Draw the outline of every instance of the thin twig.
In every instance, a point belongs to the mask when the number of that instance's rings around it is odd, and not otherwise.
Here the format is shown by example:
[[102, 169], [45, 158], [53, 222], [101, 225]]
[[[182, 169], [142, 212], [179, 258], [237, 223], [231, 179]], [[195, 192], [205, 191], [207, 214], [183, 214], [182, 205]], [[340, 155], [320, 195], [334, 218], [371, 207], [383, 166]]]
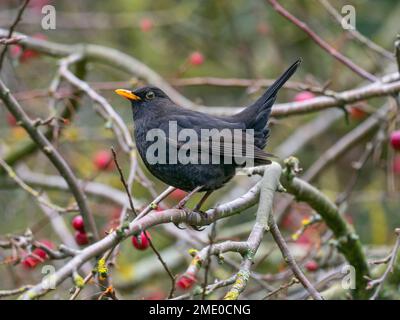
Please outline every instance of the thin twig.
[[298, 283], [299, 283], [299, 281], [298, 279], [294, 277], [288, 282], [283, 284], [273, 291], [267, 294], [262, 300], [265, 300], [270, 298], [275, 295], [279, 293], [283, 290], [285, 290], [294, 285]]
[[0, 80], [0, 97], [11, 114], [20, 122], [31, 138], [39, 147], [43, 153], [44, 153], [57, 169], [69, 186], [70, 190], [74, 196], [83, 217], [95, 241], [99, 238], [94, 219], [88, 207], [85, 196], [72, 170], [65, 160], [48, 140], [40, 130], [34, 126], [34, 124], [17, 101], [10, 92], [1, 79]]
[[[355, 28], [353, 29], [350, 28], [345, 30], [355, 39], [373, 51], [377, 53], [383, 57], [393, 62], [395, 60], [393, 54], [366, 37], [357, 30]], [[341, 24], [343, 18], [337, 10], [332, 6], [328, 0], [319, 0], [320, 2], [334, 19]]]
[[6, 38], [0, 38], [0, 43], [1, 45], [5, 45], [18, 44], [21, 40], [25, 38], [24, 36], [14, 36], [16, 37]]
[[285, 261], [289, 266], [293, 272], [296, 277], [304, 287], [310, 294], [315, 300], [323, 300], [323, 298], [320, 294], [306, 277], [300, 268], [297, 264], [288, 247], [274, 219], [271, 214], [269, 218], [269, 223], [270, 231], [274, 239], [282, 253], [282, 255]]
[[114, 162], [116, 166], [120, 176], [120, 180], [122, 183], [124, 187], [126, 194], [127, 194], [130, 207], [135, 217], [137, 216], [136, 210], [135, 210], [130, 189], [126, 182], [121, 168], [118, 162], [116, 153], [113, 147], [111, 147], [111, 151], [113, 155]]
[[[12, 36], [14, 31], [22, 16], [22, 15], [30, 0], [24, 0], [24, 1], [18, 10], [16, 17], [14, 21], [11, 26], [10, 25], [9, 32], [7, 37], [9, 40]], [[7, 51], [7, 47], [8, 45], [9, 44], [5, 43], [5, 46], [2, 51], [0, 55], [0, 70], [2, 69], [2, 65]]]
[[277, 12], [284, 17], [290, 21], [302, 30], [318, 45], [336, 59], [346, 66], [351, 70], [360, 76], [372, 82], [378, 81], [378, 78], [368, 72], [357, 65], [351, 60], [339, 52], [320, 37], [303, 21], [300, 20], [296, 17], [290, 13], [283, 7], [279, 4], [277, 0], [267, 0], [275, 10]]
[[389, 275], [389, 274], [393, 272], [397, 258], [400, 247], [400, 227], [395, 230], [397, 237], [396, 242], [389, 256], [390, 258], [386, 269], [382, 276], [378, 279], [372, 280], [368, 283], [368, 288], [372, 288], [376, 286], [377, 286], [375, 290], [373, 295], [371, 296], [370, 300], [375, 300], [378, 296], [383, 284]]
[[25, 292], [33, 287], [32, 285], [25, 285], [21, 287], [16, 289], [6, 290], [1, 290], [0, 293], [0, 298], [7, 297], [24, 293]]
[[[172, 273], [160, 254], [152, 242], [152, 241], [148, 235], [144, 231], [144, 236], [146, 237], [148, 241], [150, 246], [167, 273], [171, 280], [171, 289], [169, 294], [169, 298], [172, 298], [175, 290], [175, 277]], [[133, 213], [136, 218], [138, 217], [134, 208], [132, 199], [130, 191], [125, 179], [122, 171], [119, 165], [115, 151], [112, 147], [111, 149], [115, 163], [119, 172], [121, 181], [124, 187], [128, 197], [130, 206]]]
[[61, 207], [52, 203], [43, 197], [39, 192], [32, 188], [23, 181], [7, 163], [1, 158], [0, 159], [0, 165], [7, 173], [10, 178], [16, 183], [25, 191], [34, 197], [39, 203], [60, 213], [70, 212], [72, 211], [76, 211], [76, 209], [72, 209], [66, 208]]
[[210, 235], [209, 236], [209, 246], [207, 251], [207, 255], [204, 273], [204, 279], [202, 287], [203, 288], [202, 295], [202, 300], [204, 300], [206, 295], [206, 289], [208, 281], [208, 275], [210, 267], [211, 261], [211, 254], [212, 246], [214, 242], [216, 235], [216, 221], [212, 226]]

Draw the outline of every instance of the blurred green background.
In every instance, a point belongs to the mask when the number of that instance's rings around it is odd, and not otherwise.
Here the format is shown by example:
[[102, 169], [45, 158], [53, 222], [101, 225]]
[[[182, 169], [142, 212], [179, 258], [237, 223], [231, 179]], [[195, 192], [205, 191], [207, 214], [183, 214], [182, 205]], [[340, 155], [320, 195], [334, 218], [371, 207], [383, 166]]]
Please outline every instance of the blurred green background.
[[[198, 77], [242, 78], [251, 79], [274, 79], [298, 57], [303, 57], [303, 64], [292, 80], [322, 86], [330, 80], [330, 89], [340, 91], [354, 88], [366, 83], [322, 50], [305, 34], [274, 11], [265, 1], [257, 0], [147, 1], [143, 0], [85, 1], [32, 1], [17, 29], [29, 35], [40, 35], [51, 41], [68, 44], [93, 43], [121, 50], [146, 64], [174, 85], [180, 79]], [[350, 217], [365, 244], [374, 245], [390, 245], [394, 238], [393, 229], [399, 225], [399, 177], [395, 176], [395, 188], [387, 180], [393, 153], [388, 150], [386, 142], [378, 158], [368, 162], [355, 186], [344, 213]], [[79, 177], [109, 184], [122, 190], [116, 170], [98, 172], [93, 158], [97, 152], [118, 144], [111, 132], [105, 128], [103, 120], [94, 114], [91, 101], [84, 97], [80, 110], [72, 124], [66, 127], [58, 143], [59, 148]], [[339, 51], [370, 72], [379, 75], [394, 72], [396, 68], [352, 39], [328, 13], [318, 0], [279, 1], [284, 7], [309, 24], [312, 29]], [[362, 0], [330, 1], [338, 11], [345, 4], [352, 4], [356, 10], [357, 30], [388, 50], [393, 51], [393, 43], [399, 30], [400, 2], [395, 0], [373, 1]], [[55, 238], [49, 224], [40, 224], [43, 214], [29, 195], [18, 189], [5, 188], [0, 189], [0, 235], [21, 233], [28, 227], [34, 227], [38, 238]], [[8, 80], [13, 92], [21, 93], [47, 89], [57, 69], [57, 59], [39, 55], [24, 61], [12, 58]], [[194, 101], [207, 105], [247, 105], [260, 94], [263, 88], [229, 87], [200, 85], [196, 86], [175, 86], [181, 93]], [[316, 183], [333, 201], [345, 187], [353, 170], [350, 165], [360, 157], [372, 135], [352, 149], [321, 174]], [[324, 133], [313, 139], [295, 155], [300, 159], [303, 168], [307, 169], [324, 151], [357, 126], [364, 119], [352, 118], [347, 122], [342, 117]], [[279, 119], [273, 126], [267, 150], [272, 152], [301, 125], [316, 118], [318, 113]], [[3, 151], [25, 137], [22, 129], [8, 124], [6, 108], [0, 107], [0, 139]], [[132, 80], [123, 73], [104, 65], [90, 64], [87, 82], [116, 82]], [[215, 194], [207, 204], [212, 205], [244, 193], [253, 182], [241, 176]], [[106, 226], [117, 206], [91, 198], [90, 203], [95, 213], [99, 228]], [[23, 99], [22, 106], [31, 117], [48, 116], [47, 97]], [[46, 2], [55, 6], [57, 11], [57, 30], [43, 30], [40, 26], [41, 13], [39, 9]], [[132, 129], [130, 109], [126, 103], [114, 95], [112, 89], [101, 91]], [[0, 27], [7, 28], [12, 21], [19, 1], [4, 1], [0, 2]], [[52, 174], [56, 172], [42, 154], [38, 153], [25, 161], [31, 170]], [[130, 266], [152, 252], [134, 252], [127, 240], [122, 247], [121, 264]], [[301, 212], [295, 207], [290, 211], [295, 222], [286, 229], [288, 235], [300, 226], [298, 217], [308, 216], [312, 211]], [[148, 190], [136, 182], [133, 189], [136, 198], [145, 203], [152, 200]], [[162, 249], [174, 242], [171, 237], [158, 230], [153, 236], [158, 247]], [[225, 228], [253, 220], [253, 214], [243, 214], [225, 222]], [[48, 192], [54, 201], [66, 206], [72, 199], [63, 192]], [[277, 102], [294, 101], [297, 90], [282, 89]], [[385, 97], [367, 101], [372, 112], [385, 102]], [[205, 61], [198, 65], [190, 64], [190, 56], [195, 52], [200, 53]], [[149, 175], [156, 185], [156, 190], [161, 191], [165, 186]], [[0, 266], [1, 279], [7, 274], [6, 267]], [[127, 173], [127, 160], [121, 154], [121, 161]], [[176, 269], [182, 271], [188, 263], [183, 263]], [[177, 201], [169, 200], [171, 205]]]

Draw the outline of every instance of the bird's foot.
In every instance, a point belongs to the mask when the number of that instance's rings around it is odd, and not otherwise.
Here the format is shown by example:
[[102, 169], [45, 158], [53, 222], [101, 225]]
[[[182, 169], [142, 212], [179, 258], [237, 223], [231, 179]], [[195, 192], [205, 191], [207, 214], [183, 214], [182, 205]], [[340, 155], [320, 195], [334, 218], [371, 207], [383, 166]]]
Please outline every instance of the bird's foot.
[[[191, 214], [192, 210], [191, 210], [187, 208], [183, 205], [184, 206], [180, 206], [180, 204], [179, 204], [175, 206], [176, 209], [184, 211], [185, 215], [188, 216]], [[174, 224], [177, 228], [182, 230], [186, 229], [185, 227], [181, 227], [179, 223], [174, 223]]]
[[187, 202], [187, 200], [183, 199], [176, 205], [177, 210], [178, 209], [181, 210], [185, 209], [185, 206]]
[[185, 227], [181, 227], [178, 223], [174, 223], [174, 224], [177, 228], [181, 230], [185, 230], [186, 228]]
[[190, 225], [190, 226], [194, 231], [198, 231], [199, 232], [204, 230], [205, 228], [206, 227], [201, 227], [194, 225]]
[[[205, 219], [207, 216], [206, 212], [199, 210], [193, 210], [188, 214], [191, 215], [196, 214], [200, 215], [202, 219]], [[196, 231], [202, 231], [206, 228], [204, 227], [200, 227], [196, 225], [190, 225], [191, 228]]]
[[206, 219], [207, 217], [207, 213], [204, 211], [200, 210], [196, 210], [196, 208], [192, 211], [200, 215], [202, 219]]

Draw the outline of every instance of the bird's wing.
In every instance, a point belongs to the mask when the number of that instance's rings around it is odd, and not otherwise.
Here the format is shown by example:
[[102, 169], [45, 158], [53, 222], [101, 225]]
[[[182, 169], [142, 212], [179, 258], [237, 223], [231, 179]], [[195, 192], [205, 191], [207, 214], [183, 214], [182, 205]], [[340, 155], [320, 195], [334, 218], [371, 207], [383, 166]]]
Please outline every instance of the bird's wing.
[[[206, 120], [191, 116], [179, 116], [170, 117], [168, 121], [176, 121], [177, 129], [177, 133], [184, 129], [194, 129], [197, 134], [197, 139], [189, 139], [184, 140], [178, 137], [170, 136], [167, 137], [167, 143], [173, 145], [179, 150], [183, 147], [187, 150], [196, 150], [201, 155], [208, 154], [214, 157], [224, 157], [224, 162], [232, 163], [237, 161], [254, 160], [254, 164], [267, 164], [271, 163], [270, 158], [274, 156], [265, 152], [261, 149], [254, 145], [254, 138], [248, 132], [244, 131], [240, 124], [225, 122], [221, 119], [211, 118]], [[209, 132], [213, 135], [201, 136], [201, 129], [217, 129], [217, 132]], [[169, 128], [167, 122], [160, 126], [166, 133]]]

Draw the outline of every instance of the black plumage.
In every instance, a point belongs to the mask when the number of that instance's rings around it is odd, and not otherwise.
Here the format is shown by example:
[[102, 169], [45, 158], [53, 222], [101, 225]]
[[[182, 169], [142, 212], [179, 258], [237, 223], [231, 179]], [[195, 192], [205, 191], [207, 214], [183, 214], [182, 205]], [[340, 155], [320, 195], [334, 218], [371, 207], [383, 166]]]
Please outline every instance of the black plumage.
[[[243, 140], [245, 140], [245, 129], [254, 129], [254, 165], [270, 164], [269, 155], [263, 151], [266, 145], [269, 133], [268, 122], [272, 106], [276, 99], [277, 92], [294, 73], [301, 62], [300, 58], [286, 70], [266, 91], [259, 99], [239, 113], [229, 116], [215, 116], [183, 108], [176, 105], [161, 89], [150, 86], [140, 88], [134, 91], [120, 89], [116, 90], [117, 93], [131, 100], [134, 124], [134, 135], [138, 152], [149, 170], [152, 174], [167, 184], [189, 192], [194, 191], [212, 191], [221, 187], [235, 175], [236, 168], [242, 166], [233, 161], [226, 163], [222, 160], [220, 164], [183, 164], [179, 163], [173, 164], [168, 163], [164, 164], [156, 163], [151, 165], [146, 158], [146, 151], [153, 142], [145, 138], [150, 129], [162, 129], [166, 134], [167, 151], [170, 144], [174, 144], [178, 149], [184, 144], [168, 136], [170, 122], [176, 122], [178, 134], [182, 129], [193, 129], [200, 134], [200, 129], [210, 129], [227, 130], [239, 129]], [[226, 150], [232, 150], [234, 146], [231, 141], [222, 141], [219, 149], [214, 147], [206, 141], [199, 141], [199, 154], [209, 151], [208, 146], [218, 157], [218, 152], [221, 157], [226, 156]], [[232, 148], [222, 149], [231, 143]], [[235, 138], [239, 138], [236, 133]], [[232, 153], [232, 157], [236, 154]]]

